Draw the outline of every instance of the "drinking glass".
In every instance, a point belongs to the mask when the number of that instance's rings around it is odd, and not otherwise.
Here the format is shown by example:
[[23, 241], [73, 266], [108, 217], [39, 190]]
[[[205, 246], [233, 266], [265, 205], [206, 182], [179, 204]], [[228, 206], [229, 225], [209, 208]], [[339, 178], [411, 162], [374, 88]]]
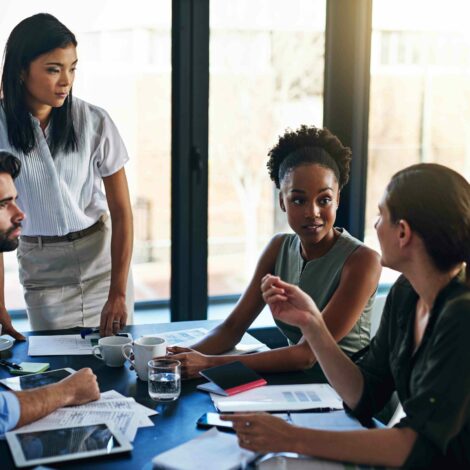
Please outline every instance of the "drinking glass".
[[175, 401], [180, 396], [181, 386], [180, 362], [174, 359], [153, 359], [148, 362], [148, 386], [149, 396], [154, 400], [162, 403]]

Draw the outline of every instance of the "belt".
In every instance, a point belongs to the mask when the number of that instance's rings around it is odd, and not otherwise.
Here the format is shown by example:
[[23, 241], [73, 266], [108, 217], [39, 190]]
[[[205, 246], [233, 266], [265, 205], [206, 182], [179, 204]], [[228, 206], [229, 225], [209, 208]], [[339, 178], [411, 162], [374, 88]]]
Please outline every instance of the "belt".
[[96, 223], [89, 227], [85, 229], [79, 231], [71, 232], [63, 236], [25, 236], [23, 235], [20, 237], [23, 241], [31, 243], [56, 243], [61, 242], [74, 241], [82, 238], [98, 231], [99, 231], [104, 224], [104, 223], [100, 218]]

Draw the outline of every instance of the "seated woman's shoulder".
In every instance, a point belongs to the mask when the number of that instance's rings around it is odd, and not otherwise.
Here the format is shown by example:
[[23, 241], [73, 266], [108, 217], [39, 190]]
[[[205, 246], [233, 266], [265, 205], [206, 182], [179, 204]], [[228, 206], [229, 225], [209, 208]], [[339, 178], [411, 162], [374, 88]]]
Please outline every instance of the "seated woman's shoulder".
[[284, 242], [289, 235], [290, 234], [282, 233], [278, 233], [273, 236], [267, 244], [264, 250], [264, 252], [274, 253], [277, 254], [280, 250]]
[[380, 255], [374, 250], [364, 245], [361, 245], [350, 255], [345, 265], [345, 266], [352, 270], [367, 271], [371, 272], [379, 276], [381, 271]]

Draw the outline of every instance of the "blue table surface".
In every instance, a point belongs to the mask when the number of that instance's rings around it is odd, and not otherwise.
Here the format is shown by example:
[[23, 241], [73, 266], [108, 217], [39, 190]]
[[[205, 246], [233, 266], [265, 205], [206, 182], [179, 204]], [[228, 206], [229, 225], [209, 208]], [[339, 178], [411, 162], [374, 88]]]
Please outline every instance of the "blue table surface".
[[[215, 411], [209, 394], [196, 390], [196, 386], [205, 380], [183, 381], [181, 396], [175, 403], [161, 405], [151, 400], [148, 395], [147, 383], [137, 380], [135, 373], [126, 366], [121, 368], [112, 368], [105, 366], [103, 362], [91, 355], [51, 356], [36, 356], [31, 359], [28, 355], [28, 343], [17, 341], [9, 354], [2, 353], [2, 357], [15, 362], [27, 361], [50, 362], [50, 370], [67, 367], [77, 370], [83, 367], [90, 367], [97, 376], [101, 391], [115, 390], [126, 396], [133, 397], [138, 402], [146, 406], [157, 410], [159, 414], [150, 418], [156, 426], [139, 429], [133, 444], [134, 448], [132, 452], [90, 459], [64, 462], [63, 464], [50, 464], [54, 468], [81, 469], [141, 469], [150, 470], [152, 458], [158, 454], [190, 440], [203, 432], [196, 427], [196, 420], [207, 411]], [[136, 338], [145, 334], [202, 327], [209, 329], [220, 322], [208, 321], [183, 322], [164, 324], [135, 325], [125, 328]], [[293, 373], [263, 374], [269, 384], [312, 383], [312, 378], [307, 371]], [[5, 440], [0, 440], [0, 467], [4, 469], [15, 468], [9, 448]], [[78, 330], [58, 330], [26, 333], [27, 336], [50, 334], [58, 334], [77, 333]], [[10, 376], [7, 370], [0, 368], [0, 378], [5, 378]]]

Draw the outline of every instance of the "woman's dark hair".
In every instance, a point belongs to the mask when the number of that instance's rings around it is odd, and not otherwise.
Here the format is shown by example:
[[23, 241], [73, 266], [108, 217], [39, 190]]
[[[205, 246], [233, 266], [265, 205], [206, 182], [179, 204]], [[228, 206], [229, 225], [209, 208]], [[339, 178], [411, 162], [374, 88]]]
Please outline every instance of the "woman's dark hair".
[[[16, 149], [26, 154], [30, 153], [35, 145], [35, 137], [30, 115], [25, 99], [25, 92], [23, 83], [21, 79], [21, 73], [28, 70], [30, 63], [41, 55], [58, 48], [64, 48], [70, 45], [77, 45], [76, 38], [70, 30], [52, 15], [44, 13], [40, 13], [23, 20], [13, 29], [8, 39], [4, 53], [1, 91], [3, 100], [2, 105], [6, 115], [9, 142]], [[77, 139], [72, 119], [72, 94], [71, 90], [62, 107], [52, 109], [51, 118], [51, 150], [52, 154], [61, 148], [67, 151], [77, 150]]]
[[14, 179], [19, 175], [21, 167], [21, 161], [16, 157], [10, 153], [5, 151], [0, 151], [0, 173], [6, 173], [10, 175]]
[[385, 202], [390, 214], [392, 223], [396, 223], [401, 220], [406, 220], [413, 231], [419, 234], [429, 255], [439, 270], [447, 271], [459, 263], [466, 262], [467, 266], [467, 279], [469, 279], [470, 253], [470, 186], [466, 179], [458, 173], [444, 166], [437, 164], [423, 164], [414, 165], [397, 172], [392, 178], [386, 189]]
[[339, 139], [326, 128], [319, 128], [312, 126], [303, 125], [295, 131], [288, 130], [280, 137], [277, 144], [268, 152], [269, 158], [267, 165], [270, 177], [274, 182], [279, 190], [282, 179], [293, 169], [299, 166], [307, 164], [318, 164], [332, 170], [338, 182], [340, 191], [345, 186], [349, 178], [351, 155], [351, 149], [343, 146]]

